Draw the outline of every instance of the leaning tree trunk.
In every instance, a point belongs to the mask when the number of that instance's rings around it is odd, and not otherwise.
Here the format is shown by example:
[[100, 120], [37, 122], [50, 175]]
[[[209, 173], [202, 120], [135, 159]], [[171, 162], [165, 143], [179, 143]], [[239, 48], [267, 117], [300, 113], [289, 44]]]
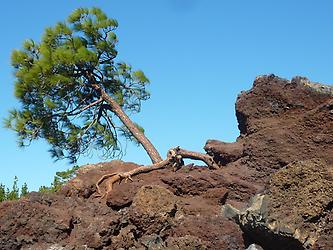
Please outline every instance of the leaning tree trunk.
[[94, 88], [100, 92], [101, 96], [101, 98], [109, 104], [112, 110], [115, 114], [121, 121], [126, 127], [137, 141], [141, 144], [149, 156], [153, 164], [163, 161], [160, 155], [154, 146], [150, 141], [138, 128], [127, 115], [122, 109], [120, 105], [97, 84], [92, 84]]

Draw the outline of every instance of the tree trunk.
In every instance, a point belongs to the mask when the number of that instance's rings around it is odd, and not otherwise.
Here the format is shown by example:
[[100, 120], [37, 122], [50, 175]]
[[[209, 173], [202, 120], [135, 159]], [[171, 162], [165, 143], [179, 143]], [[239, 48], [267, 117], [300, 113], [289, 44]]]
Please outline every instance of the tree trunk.
[[138, 128], [127, 115], [122, 109], [120, 105], [97, 84], [92, 84], [93, 87], [101, 93], [101, 98], [105, 101], [111, 106], [112, 110], [115, 114], [117, 116], [130, 132], [143, 147], [149, 156], [153, 164], [163, 161], [160, 155], [154, 146], [150, 141]]

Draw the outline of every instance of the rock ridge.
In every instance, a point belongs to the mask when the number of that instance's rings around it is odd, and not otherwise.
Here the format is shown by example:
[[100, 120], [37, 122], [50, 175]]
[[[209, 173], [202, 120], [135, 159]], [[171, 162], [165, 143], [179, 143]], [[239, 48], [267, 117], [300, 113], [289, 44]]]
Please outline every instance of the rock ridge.
[[[272, 75], [265, 75], [256, 78], [251, 89], [243, 92], [238, 96], [235, 107], [240, 134], [235, 143], [228, 143], [209, 139], [203, 149], [222, 167], [213, 171], [201, 166], [190, 164], [174, 172], [169, 169], [163, 169], [135, 176], [133, 182], [114, 185], [114, 189], [103, 201], [95, 198], [97, 180], [106, 173], [131, 171], [140, 165], [117, 160], [109, 162], [85, 165], [79, 169], [75, 178], [71, 180], [57, 193], [42, 193], [32, 192], [28, 196], [17, 201], [8, 201], [0, 203], [0, 249], [91, 249], [249, 249], [321, 249], [333, 249], [333, 86], [312, 82], [302, 76], [288, 80]], [[104, 182], [100, 188], [106, 188]]]

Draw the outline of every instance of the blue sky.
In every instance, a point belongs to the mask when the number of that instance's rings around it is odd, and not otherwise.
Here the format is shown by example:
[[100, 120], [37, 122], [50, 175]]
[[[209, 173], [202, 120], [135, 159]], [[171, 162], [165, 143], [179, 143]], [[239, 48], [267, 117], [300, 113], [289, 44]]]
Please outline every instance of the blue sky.
[[[254, 78], [258, 75], [273, 73], [285, 78], [290, 78], [296, 75], [305, 76], [314, 81], [330, 84], [333, 80], [332, 72], [333, 44], [333, 1], [287, 0], [274, 1], [260, 0], [243, 1], [199, 0], [110, 0], [78, 1], [13, 0], [2, 2], [2, 12], [0, 19], [2, 34], [0, 52], [0, 80], [1, 84], [0, 101], [0, 117], [2, 121], [9, 109], [20, 106], [13, 96], [13, 70], [10, 65], [10, 54], [13, 49], [20, 48], [23, 41], [30, 38], [38, 41], [46, 27], [65, 19], [75, 8], [96, 6], [102, 8], [109, 16], [117, 19], [119, 23], [117, 34], [119, 38], [118, 59], [129, 63], [135, 68], [144, 70], [151, 82], [149, 89], [152, 95], [150, 100], [143, 104], [142, 112], [132, 118], [144, 127], [147, 135], [156, 146], [163, 157], [169, 148], [178, 145], [190, 150], [201, 151], [207, 139], [213, 138], [226, 141], [234, 141], [238, 135], [237, 123], [234, 108], [236, 98], [240, 91], [250, 89]], [[14, 176], [18, 176], [20, 183], [27, 182], [30, 189], [36, 190], [41, 185], [49, 185], [56, 171], [64, 170], [72, 166], [66, 161], [53, 162], [48, 152], [48, 145], [41, 140], [33, 143], [30, 147], [23, 149], [17, 147], [15, 133], [0, 126], [0, 133], [0, 182], [11, 187]], [[145, 152], [129, 143], [124, 160], [145, 164], [150, 162]], [[78, 164], [92, 163], [106, 161], [95, 156], [81, 157]]]

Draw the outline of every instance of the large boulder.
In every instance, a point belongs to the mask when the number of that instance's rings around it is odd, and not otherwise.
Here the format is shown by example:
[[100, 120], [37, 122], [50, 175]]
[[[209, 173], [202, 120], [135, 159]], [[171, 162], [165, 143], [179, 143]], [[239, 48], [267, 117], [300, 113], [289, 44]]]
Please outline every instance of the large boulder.
[[[224, 215], [235, 220], [241, 227], [247, 235], [266, 249], [300, 249], [314, 247], [317, 241], [321, 236], [321, 241], [325, 240], [324, 232], [330, 231], [332, 227], [331, 217], [333, 200], [333, 165], [327, 164], [324, 160], [316, 159], [301, 161], [292, 163], [273, 174], [268, 188], [264, 194], [257, 195], [252, 199], [248, 208], [242, 211], [236, 209], [229, 205], [224, 206], [222, 210]], [[326, 247], [333, 243], [327, 241]]]
[[143, 234], [161, 233], [161, 231], [169, 227], [172, 221], [176, 214], [177, 210], [177, 199], [175, 195], [168, 190], [162, 187], [158, 186], [154, 186], [148, 185], [140, 188], [135, 196], [129, 212], [130, 220], [140, 229]]
[[329, 86], [311, 82], [307, 79], [302, 77], [296, 77], [291, 80], [282, 79], [273, 75], [257, 77], [251, 90], [242, 93], [238, 96], [236, 104], [236, 114], [240, 131], [240, 136], [237, 140], [244, 145], [243, 161], [244, 165], [253, 171], [253, 181], [258, 180], [262, 182], [267, 183], [271, 174], [290, 163], [294, 161], [316, 158], [321, 158], [333, 164], [333, 86]]
[[216, 140], [207, 140], [206, 145], [205, 144], [204, 149], [207, 153], [208, 154], [214, 157], [214, 161], [224, 166], [239, 159], [243, 156], [244, 148], [243, 144], [240, 142], [229, 143], [223, 142]]

